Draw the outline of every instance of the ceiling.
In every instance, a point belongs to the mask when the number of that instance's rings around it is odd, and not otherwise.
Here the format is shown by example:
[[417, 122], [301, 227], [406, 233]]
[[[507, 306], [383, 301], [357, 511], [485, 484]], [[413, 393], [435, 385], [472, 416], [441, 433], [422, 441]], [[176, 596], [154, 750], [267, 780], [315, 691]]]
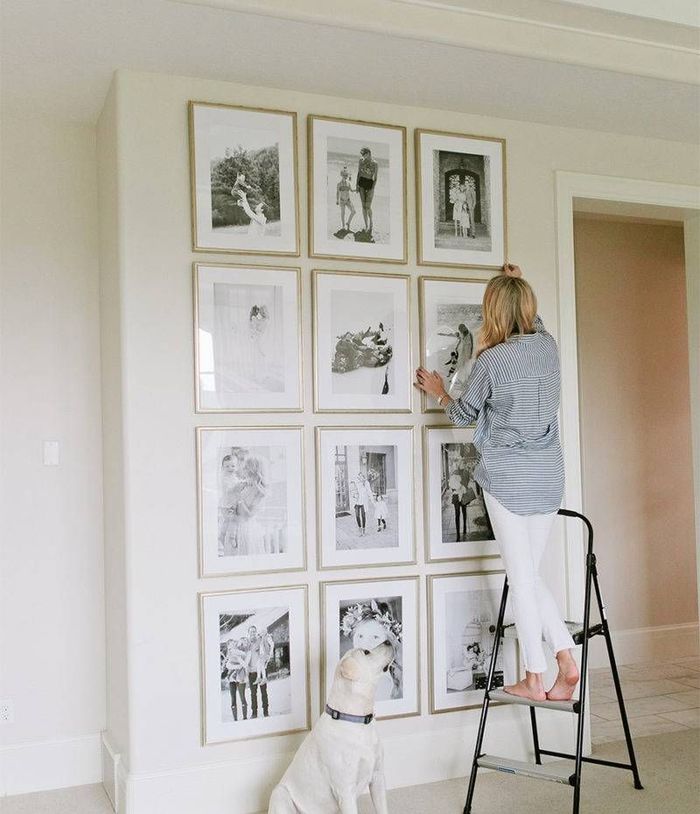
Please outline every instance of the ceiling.
[[[697, 84], [596, 67], [594, 59], [575, 59], [573, 64], [533, 48], [534, 57], [517, 52], [517, 47], [491, 50], [418, 36], [355, 27], [350, 17], [333, 26], [321, 15], [294, 15], [310, 3], [297, 0], [280, 17], [273, 2], [234, 0], [31, 0], [3, 0], [0, 8], [2, 63], [2, 109], [27, 115], [52, 116], [91, 122], [97, 119], [114, 69], [121, 68], [217, 79], [342, 96], [463, 111], [499, 117], [691, 142], [700, 142], [700, 99]], [[476, 0], [356, 0], [354, 11], [370, 5], [408, 20], [410, 5], [440, 24], [445, 5], [480, 14], [494, 32], [493, 8], [513, 26], [512, 10], [517, 7], [535, 16], [550, 7], [574, 9], [570, 2], [495, 0], [487, 4]], [[633, 17], [635, 24], [648, 26], [642, 42], [658, 37], [648, 48], [672, 48], [657, 53], [690, 55], [695, 28]], [[601, 15], [605, 41], [618, 37], [621, 15], [586, 8], [585, 14]], [[605, 0], [607, 4], [624, 4], [625, 0]], [[315, 7], [329, 9], [332, 1]]]

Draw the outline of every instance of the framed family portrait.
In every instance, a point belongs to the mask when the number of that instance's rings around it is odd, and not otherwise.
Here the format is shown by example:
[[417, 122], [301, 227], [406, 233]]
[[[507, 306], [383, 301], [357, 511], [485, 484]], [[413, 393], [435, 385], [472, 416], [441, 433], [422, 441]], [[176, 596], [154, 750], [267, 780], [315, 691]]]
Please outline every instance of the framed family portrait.
[[426, 537], [426, 560], [431, 561], [443, 561], [498, 556], [498, 550], [484, 501], [483, 490], [474, 479], [474, 473], [479, 457], [473, 442], [474, 430], [470, 428], [435, 426], [423, 428], [423, 437]]
[[196, 381], [195, 399], [197, 412], [298, 411], [302, 410], [300, 296], [300, 270], [296, 268], [277, 268], [261, 266], [239, 266], [195, 263], [194, 268], [194, 322]]
[[[504, 572], [486, 572], [469, 574], [428, 575], [429, 638], [430, 646], [430, 714], [481, 707], [485, 691], [504, 579]], [[501, 642], [496, 664], [495, 686], [500, 688], [518, 681], [518, 663], [517, 640], [505, 637]]]
[[365, 260], [401, 263], [407, 262], [406, 214], [406, 131], [405, 127], [318, 116], [308, 116], [309, 158], [309, 205], [310, 255], [317, 257], [360, 258]]
[[200, 577], [297, 570], [305, 569], [304, 518], [303, 498], [304, 490], [302, 427], [249, 427], [229, 428], [199, 427], [196, 431], [198, 486]]
[[503, 265], [506, 255], [506, 207], [505, 140], [416, 129], [418, 253], [418, 263], [426, 265], [497, 268]]
[[390, 579], [362, 580], [321, 583], [321, 608], [322, 630], [321, 653], [321, 701], [323, 705], [331, 685], [337, 663], [350, 649], [357, 648], [370, 650], [385, 641], [390, 642], [395, 649], [395, 659], [380, 680], [375, 697], [375, 714], [377, 718], [396, 718], [420, 714], [419, 646], [418, 642], [419, 580], [417, 576]]
[[255, 590], [241, 590], [200, 594], [201, 678], [203, 708], [202, 723], [202, 745], [304, 731], [310, 726], [310, 704], [308, 686], [308, 601], [306, 585]]
[[315, 270], [312, 277], [314, 332], [314, 406], [316, 412], [411, 412], [412, 382], [410, 335], [410, 277], [403, 275]]
[[407, 564], [415, 563], [413, 506], [413, 427], [386, 427], [378, 428], [354, 427], [318, 427], [316, 431], [316, 451], [319, 564], [320, 569]]
[[[452, 398], [457, 399], [465, 392], [467, 380], [476, 357], [476, 352], [482, 321], [482, 301], [487, 282], [467, 279], [421, 276], [419, 280], [419, 305], [420, 329], [421, 365], [429, 370], [435, 370], [442, 375], [447, 392]], [[422, 393], [422, 412], [442, 412], [435, 402], [431, 401]]]
[[191, 101], [189, 107], [193, 232], [193, 249], [197, 251], [299, 255], [296, 113]]

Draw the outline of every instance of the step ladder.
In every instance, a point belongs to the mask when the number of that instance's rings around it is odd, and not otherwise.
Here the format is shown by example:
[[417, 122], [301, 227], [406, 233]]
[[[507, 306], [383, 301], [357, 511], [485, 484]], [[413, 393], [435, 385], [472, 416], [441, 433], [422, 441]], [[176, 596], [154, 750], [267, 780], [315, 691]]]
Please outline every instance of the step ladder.
[[[598, 579], [596, 559], [593, 549], [593, 529], [589, 519], [574, 511], [560, 508], [558, 515], [580, 519], [585, 525], [588, 533], [586, 563], [584, 614], [583, 623], [566, 622], [575, 643], [582, 646], [580, 673], [579, 697], [568, 701], [549, 701], [535, 702], [511, 695], [493, 686], [498, 651], [503, 637], [516, 637], [515, 625], [503, 625], [508, 593], [507, 577], [504, 583], [495, 635], [468, 788], [463, 814], [472, 814], [472, 802], [479, 768], [492, 769], [508, 774], [524, 776], [562, 784], [573, 787], [573, 814], [578, 814], [580, 805], [581, 771], [583, 763], [592, 763], [632, 771], [635, 789], [642, 789], [610, 634]], [[629, 764], [582, 756], [584, 730], [588, 657], [588, 643], [591, 637], [604, 636], [629, 757]], [[482, 750], [487, 718], [491, 702], [529, 706], [535, 760], [534, 764], [527, 762], [485, 754]], [[542, 748], [539, 743], [536, 708], [543, 708], [578, 715], [575, 755]], [[590, 625], [590, 617], [592, 590], [595, 592], [601, 623]], [[561, 762], [542, 764], [542, 755], [567, 759], [573, 763]]]

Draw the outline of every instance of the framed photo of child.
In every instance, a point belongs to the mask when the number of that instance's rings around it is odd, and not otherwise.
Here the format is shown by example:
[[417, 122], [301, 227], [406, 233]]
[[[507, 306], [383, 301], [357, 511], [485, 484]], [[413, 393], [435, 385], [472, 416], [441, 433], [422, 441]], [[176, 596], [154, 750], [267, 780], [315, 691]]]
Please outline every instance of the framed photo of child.
[[418, 253], [418, 264], [423, 265], [498, 268], [506, 261], [506, 163], [504, 139], [416, 129]]
[[413, 427], [318, 427], [316, 431], [319, 564], [320, 569], [407, 564], [415, 563], [413, 507]]
[[308, 730], [310, 723], [308, 648], [308, 591], [306, 585], [250, 590], [239, 590], [199, 594], [202, 706], [202, 745], [291, 733]]
[[309, 162], [309, 207], [310, 253], [311, 257], [358, 258], [369, 261], [407, 263], [406, 214], [406, 127], [311, 115], [308, 118]]
[[484, 501], [483, 490], [475, 481], [474, 474], [479, 458], [474, 442], [474, 432], [472, 428], [438, 426], [425, 426], [423, 432], [426, 544], [426, 560], [430, 562], [492, 557], [498, 557], [498, 550]]
[[305, 569], [304, 519], [303, 444], [301, 427], [198, 427], [196, 433], [198, 488], [200, 577], [298, 570]]
[[296, 113], [190, 101], [189, 108], [193, 235], [193, 250], [197, 251], [299, 256]]

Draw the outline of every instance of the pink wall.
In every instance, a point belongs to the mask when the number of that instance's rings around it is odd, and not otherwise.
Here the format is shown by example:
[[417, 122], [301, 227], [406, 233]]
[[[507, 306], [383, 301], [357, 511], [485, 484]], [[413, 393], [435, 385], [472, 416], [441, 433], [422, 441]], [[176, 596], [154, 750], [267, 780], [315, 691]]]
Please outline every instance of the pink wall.
[[584, 506], [596, 527], [602, 586], [613, 630], [621, 630], [697, 621], [697, 606], [690, 428], [690, 415], [683, 230], [681, 226], [644, 223], [579, 215], [575, 219], [575, 248]]

